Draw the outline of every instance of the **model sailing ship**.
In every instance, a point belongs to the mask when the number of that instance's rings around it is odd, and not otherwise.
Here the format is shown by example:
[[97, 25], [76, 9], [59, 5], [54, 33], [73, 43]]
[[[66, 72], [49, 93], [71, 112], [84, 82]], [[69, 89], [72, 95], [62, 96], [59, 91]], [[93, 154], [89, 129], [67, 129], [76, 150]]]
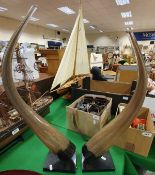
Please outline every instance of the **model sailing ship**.
[[69, 88], [72, 84], [77, 82], [86, 77], [90, 72], [88, 56], [86, 40], [85, 33], [84, 25], [83, 21], [82, 8], [79, 9], [79, 13], [78, 15], [69, 40], [68, 44], [61, 62], [54, 80], [51, 88], [51, 92], [53, 92], [53, 89], [60, 85], [60, 87], [56, 89], [57, 93], [60, 93], [65, 90]]
[[[17, 90], [20, 95], [25, 102], [30, 106], [32, 107], [32, 109], [38, 113], [39, 113], [43, 110], [49, 105], [50, 105], [52, 101], [52, 97], [50, 96], [44, 96], [48, 93], [46, 91], [42, 96], [38, 89], [33, 79], [33, 77], [31, 74], [32, 72], [27, 65], [24, 58], [23, 59], [20, 53], [20, 49], [18, 45], [15, 50], [16, 51], [17, 65], [15, 71], [19, 72], [17, 73], [22, 73], [23, 77], [23, 81], [24, 85], [20, 87], [17, 87]], [[0, 94], [0, 137], [1, 139], [1, 134], [3, 135], [6, 130], [7, 132], [7, 129], [17, 124], [18, 123], [23, 122], [23, 119], [19, 114], [16, 109], [14, 109], [11, 103], [8, 99], [3, 89], [1, 89]]]

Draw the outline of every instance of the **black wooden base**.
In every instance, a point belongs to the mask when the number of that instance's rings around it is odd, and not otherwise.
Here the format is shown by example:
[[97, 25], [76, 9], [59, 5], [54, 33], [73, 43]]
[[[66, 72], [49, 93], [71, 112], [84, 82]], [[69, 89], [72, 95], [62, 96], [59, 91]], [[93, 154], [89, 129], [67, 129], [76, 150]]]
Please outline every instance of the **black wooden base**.
[[112, 158], [109, 152], [106, 153], [101, 156], [102, 157], [97, 158], [95, 157], [91, 158], [87, 158], [87, 160], [82, 154], [82, 171], [85, 172], [99, 172], [114, 171], [115, 169]]
[[48, 171], [67, 173], [75, 173], [76, 171], [76, 154], [73, 155], [71, 159], [66, 160], [62, 160], [56, 155], [50, 152], [49, 152], [47, 156], [47, 158], [44, 164], [43, 171]]

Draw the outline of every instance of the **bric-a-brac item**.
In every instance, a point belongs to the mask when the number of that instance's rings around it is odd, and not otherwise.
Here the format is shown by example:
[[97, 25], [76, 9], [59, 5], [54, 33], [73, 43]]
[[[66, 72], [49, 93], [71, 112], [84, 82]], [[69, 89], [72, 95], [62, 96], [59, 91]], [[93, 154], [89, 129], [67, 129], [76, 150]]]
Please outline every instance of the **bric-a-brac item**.
[[[84, 78], [90, 74], [89, 60], [88, 57], [87, 46], [85, 34], [85, 30], [83, 21], [82, 6], [81, 1], [78, 15], [75, 22], [73, 29], [71, 34], [66, 48], [62, 59], [55, 77], [53, 83], [52, 82], [51, 92], [57, 91], [57, 93], [61, 93], [64, 90], [70, 87], [71, 85]], [[58, 89], [57, 86], [60, 85], [60, 86]], [[54, 89], [57, 88], [56, 90]]]
[[[45, 170], [55, 171], [59, 171], [59, 169], [66, 165], [66, 162], [69, 162], [74, 170], [68, 168], [64, 170], [61, 169], [60, 171], [73, 172], [75, 172], [75, 160], [73, 160], [75, 157], [75, 148], [74, 144], [73, 144], [41, 117], [32, 110], [23, 100], [19, 95], [14, 85], [12, 77], [12, 67], [11, 69], [12, 61], [12, 57], [15, 46], [21, 33], [26, 26], [30, 17], [31, 17], [37, 8], [36, 6], [32, 6], [27, 15], [21, 24], [11, 38], [8, 45], [4, 55], [3, 61], [2, 74], [3, 84], [7, 95], [13, 105], [21, 115], [29, 126], [49, 149], [51, 153], [49, 155], [47, 163], [45, 166]], [[83, 158], [83, 171], [104, 171], [102, 167], [102, 163], [106, 163], [109, 158], [104, 155], [111, 146], [114, 145], [116, 139], [129, 127], [137, 113], [140, 109], [143, 103], [146, 93], [146, 86], [147, 82], [145, 68], [142, 56], [138, 47], [138, 45], [133, 34], [129, 32], [130, 37], [137, 57], [139, 70], [139, 76], [136, 90], [132, 98], [126, 108], [114, 119], [102, 129], [95, 135], [84, 145], [82, 150]], [[74, 38], [73, 42], [74, 50], [79, 51], [75, 49], [78, 45], [74, 45], [74, 41], [77, 41], [77, 37]], [[59, 167], [56, 167], [55, 164], [52, 164], [53, 160], [57, 165], [57, 161], [59, 161]], [[70, 72], [76, 72], [75, 65]], [[75, 30], [80, 32], [79, 24]], [[80, 16], [79, 15], [77, 23], [79, 23]], [[93, 169], [97, 167], [98, 165], [98, 169]]]
[[138, 63], [138, 75], [139, 73], [137, 86], [135, 92], [130, 101], [124, 110], [114, 119], [103, 128], [96, 134], [84, 145], [82, 150], [83, 158], [83, 171], [101, 171], [110, 170], [114, 169], [113, 164], [110, 157], [109, 156], [108, 152], [107, 152], [110, 147], [114, 145], [115, 141], [116, 140], [128, 129], [136, 115], [139, 111], [142, 106], [144, 99], [146, 95], [146, 91], [147, 79], [144, 62], [139, 48], [137, 42], [133, 33], [129, 32], [130, 39], [133, 46]]
[[76, 158], [75, 153], [75, 145], [67, 139], [53, 127], [45, 120], [40, 116], [29, 106], [25, 103], [18, 93], [14, 84], [12, 76], [12, 57], [15, 47], [20, 36], [22, 32], [26, 26], [30, 18], [36, 10], [38, 6], [32, 6], [29, 11], [25, 18], [21, 23], [15, 32], [12, 36], [8, 44], [4, 54], [2, 69], [2, 75], [3, 85], [5, 89], [5, 91], [9, 99], [14, 107], [24, 119], [27, 124], [34, 132], [40, 139], [49, 149], [50, 152], [48, 156], [48, 159], [44, 167], [44, 170], [51, 171], [71, 172], [75, 172], [76, 167], [73, 158], [74, 160]]

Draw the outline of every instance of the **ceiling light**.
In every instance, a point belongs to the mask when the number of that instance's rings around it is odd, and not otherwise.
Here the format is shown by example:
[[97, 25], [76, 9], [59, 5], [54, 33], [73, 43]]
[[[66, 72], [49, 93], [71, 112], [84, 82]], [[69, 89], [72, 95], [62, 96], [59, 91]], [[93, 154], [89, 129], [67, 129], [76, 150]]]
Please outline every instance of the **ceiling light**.
[[67, 29], [62, 29], [63, 31], [68, 32], [70, 31]]
[[7, 11], [9, 9], [2, 7], [0, 7], [0, 12]]
[[132, 27], [125, 28], [129, 31], [130, 30], [133, 30], [133, 27]]
[[126, 20], [125, 25], [133, 25], [133, 21], [127, 21]]
[[127, 11], [129, 12], [121, 12], [122, 19], [123, 18], [127, 18], [132, 17], [132, 15], [131, 11]]
[[68, 7], [66, 5], [65, 7], [61, 7], [57, 9], [67, 14], [68, 15], [75, 14], [75, 11], [74, 11]]
[[[30, 20], [33, 21], [38, 21], [39, 19], [34, 17], [30, 17]], [[22, 16], [22, 18], [25, 18], [25, 16]]]
[[45, 24], [51, 27], [56, 27], [54, 28], [59, 27], [59, 26], [55, 24]]
[[90, 27], [89, 25], [90, 28], [94, 30], [95, 28], [95, 27], [91, 25]]
[[103, 31], [104, 30], [100, 30], [98, 31], [102, 33]]
[[86, 19], [83, 19], [84, 24], [85, 23], [89, 23], [90, 22]]
[[38, 21], [39, 19], [34, 17], [30, 17], [30, 20], [33, 21]]
[[130, 4], [130, 0], [115, 0], [117, 5], [120, 6], [121, 5], [122, 6], [123, 5]]

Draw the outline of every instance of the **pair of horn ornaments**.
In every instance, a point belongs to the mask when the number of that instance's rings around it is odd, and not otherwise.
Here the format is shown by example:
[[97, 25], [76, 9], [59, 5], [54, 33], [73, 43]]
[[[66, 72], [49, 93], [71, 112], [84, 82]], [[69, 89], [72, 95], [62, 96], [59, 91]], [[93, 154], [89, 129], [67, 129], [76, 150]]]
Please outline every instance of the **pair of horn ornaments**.
[[[25, 103], [18, 93], [14, 84], [12, 76], [12, 57], [15, 46], [22, 32], [26, 26], [30, 18], [36, 10], [38, 6], [32, 6], [28, 12], [25, 18], [12, 36], [7, 46], [4, 56], [3, 60], [2, 77], [3, 83], [6, 93], [12, 104], [15, 108], [21, 115], [24, 119], [27, 124], [35, 133], [40, 139], [49, 149], [49, 153], [47, 159], [44, 166], [44, 170], [50, 171], [71, 172], [76, 172], [76, 146], [70, 141], [66, 138], [53, 127], [46, 121], [35, 112]], [[147, 81], [145, 67], [141, 53], [138, 47], [138, 45], [133, 33], [129, 32], [129, 34], [138, 62], [138, 69], [139, 75], [136, 90], [130, 101], [125, 109], [114, 119], [104, 127], [96, 134], [83, 146], [82, 151], [82, 155], [83, 171], [105, 171], [104, 166], [105, 166], [107, 170], [110, 168], [114, 170], [113, 162], [110, 156], [107, 152], [110, 147], [114, 145], [115, 141], [129, 127], [137, 113], [138, 113], [143, 103], [146, 93], [146, 87]], [[109, 162], [106, 161], [111, 161], [111, 165]], [[106, 166], [111, 166], [107, 168]]]

